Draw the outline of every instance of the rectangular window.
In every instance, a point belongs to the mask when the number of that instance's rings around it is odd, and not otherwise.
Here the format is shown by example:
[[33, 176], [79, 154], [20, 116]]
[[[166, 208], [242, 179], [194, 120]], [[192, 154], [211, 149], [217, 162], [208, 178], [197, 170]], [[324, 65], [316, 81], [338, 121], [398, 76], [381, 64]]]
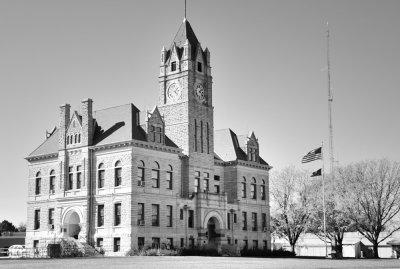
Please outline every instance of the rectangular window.
[[197, 152], [197, 121], [195, 118], [195, 124], [194, 128], [195, 128], [194, 132], [195, 130], [194, 134], [195, 138], [194, 139], [194, 151]]
[[96, 241], [96, 247], [101, 248], [103, 247], [103, 238], [97, 238]]
[[36, 178], [35, 187], [35, 194], [38, 195], [41, 193], [41, 178]]
[[144, 203], [138, 203], [138, 226], [144, 226], [145, 222], [144, 215]]
[[204, 179], [203, 177], [203, 187], [205, 191], [209, 191], [209, 174], [208, 172], [204, 172], [203, 175]]
[[174, 244], [173, 243], [173, 238], [167, 238], [167, 246], [169, 249], [173, 248]]
[[120, 238], [114, 238], [114, 252], [116, 252], [120, 251]]
[[171, 71], [176, 71], [176, 61], [173, 61], [171, 64]]
[[248, 249], [248, 240], [243, 240], [244, 245], [244, 249]]
[[203, 121], [201, 121], [200, 132], [201, 147], [201, 153], [205, 152], [203, 150]]
[[220, 181], [220, 176], [218, 175], [214, 175], [214, 180], [216, 181]]
[[194, 211], [192, 210], [187, 211], [189, 212], [188, 222], [188, 226], [189, 228], [193, 228], [194, 226]]
[[234, 216], [234, 218], [233, 222], [236, 223], [237, 223], [237, 215], [235, 212], [233, 216]]
[[[52, 225], [54, 225], [54, 208], [50, 208], [52, 209], [49, 209], [48, 214], [48, 222], [49, 226]], [[54, 229], [54, 226], [50, 228], [50, 229]]]
[[227, 241], [228, 245], [232, 244], [231, 243], [231, 238], [228, 238]]
[[251, 197], [252, 199], [256, 199], [257, 197], [256, 188], [256, 184], [251, 184]]
[[172, 217], [173, 211], [173, 207], [171, 205], [167, 205], [167, 227], [172, 227], [173, 225], [173, 221]]
[[156, 141], [155, 140], [155, 128], [152, 124], [150, 127], [149, 136], [149, 140], [152, 142]]
[[243, 230], [247, 230], [247, 212], [242, 212], [243, 229]]
[[183, 248], [184, 246], [184, 238], [181, 238], [180, 241], [180, 247]]
[[76, 176], [77, 184], [76, 182], [77, 186], [77, 189], [80, 189], [81, 187], [81, 166], [78, 165], [77, 168], [77, 172]]
[[55, 176], [50, 176], [50, 181], [49, 192], [50, 194], [54, 194], [55, 192]]
[[209, 123], [207, 123], [207, 130], [206, 128], [207, 134], [206, 132], [207, 138], [206, 136], [207, 142], [207, 154], [211, 153], [209, 151], [210, 147], [210, 143], [209, 130]]
[[167, 171], [166, 175], [167, 185], [167, 189], [173, 189], [173, 180], [172, 171]]
[[231, 224], [231, 220], [230, 213], [227, 213], [227, 229], [230, 229]]
[[33, 248], [35, 248], [35, 249], [39, 247], [39, 240], [34, 240], [33, 243]]
[[104, 186], [104, 180], [105, 174], [105, 170], [99, 170], [98, 173], [98, 188], [103, 188]]
[[159, 205], [157, 204], [152, 204], [152, 226], [159, 226]]
[[253, 212], [252, 213], [252, 231], [257, 231], [257, 213]]
[[117, 226], [121, 224], [121, 203], [116, 203], [114, 206], [114, 216], [115, 214], [114, 222], [114, 226]]
[[267, 250], [267, 240], [263, 240], [263, 249], [266, 250]]
[[144, 179], [145, 181], [144, 174], [144, 168], [142, 167], [138, 167], [137, 175], [138, 177], [138, 186], [144, 187]]
[[253, 240], [253, 249], [258, 249], [258, 240]]
[[34, 228], [35, 230], [40, 229], [40, 210], [35, 210], [34, 215]]
[[184, 213], [183, 209], [180, 209], [180, 220], [183, 220], [184, 218]]
[[194, 188], [194, 192], [199, 192], [200, 190], [200, 171], [195, 171], [195, 175]]
[[189, 246], [190, 248], [194, 248], [194, 238], [189, 238]]
[[218, 194], [220, 193], [220, 186], [218, 185], [213, 186], [215, 187], [215, 193]]
[[121, 186], [122, 180], [122, 169], [121, 167], [117, 167], [116, 169], [115, 167], [115, 184], [116, 188], [117, 186]]
[[143, 249], [145, 242], [145, 238], [143, 237], [138, 237], [138, 249]]
[[151, 187], [155, 188], [159, 188], [159, 177], [160, 171], [158, 170], [152, 170], [152, 178], [153, 186]]
[[153, 237], [152, 240], [152, 248], [159, 248], [160, 246], [160, 238], [158, 237]]
[[68, 187], [67, 188], [68, 190], [72, 190], [73, 188], [73, 167], [69, 167], [68, 183]]
[[266, 225], [266, 213], [262, 213], [262, 226], [263, 232], [264, 230], [267, 226]]
[[261, 199], [264, 200], [266, 199], [265, 192], [265, 187], [263, 184], [261, 187]]
[[242, 198], [246, 198], [246, 184], [247, 183], [243, 182], [241, 184], [241, 189], [242, 195], [241, 193]]
[[155, 138], [155, 142], [160, 143], [162, 142], [162, 138], [161, 140], [162, 135], [162, 131], [161, 127], [157, 127], [156, 129]]
[[98, 210], [97, 215], [98, 219], [97, 226], [100, 227], [104, 225], [104, 205], [98, 205]]
[[197, 68], [198, 72], [202, 72], [202, 63], [201, 62], [197, 62]]

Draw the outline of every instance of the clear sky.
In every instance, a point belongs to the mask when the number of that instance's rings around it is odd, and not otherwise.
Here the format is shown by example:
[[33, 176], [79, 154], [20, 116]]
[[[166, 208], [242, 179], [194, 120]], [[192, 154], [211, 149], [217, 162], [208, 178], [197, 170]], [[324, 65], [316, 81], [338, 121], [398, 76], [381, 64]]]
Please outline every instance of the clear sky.
[[[259, 140], [261, 156], [277, 170], [291, 164], [299, 166], [302, 156], [322, 143], [328, 144], [327, 74], [326, 67], [326, 21], [329, 20], [331, 39], [331, 72], [333, 93], [334, 155], [339, 165], [366, 159], [386, 157], [400, 162], [400, 52], [400, 1], [372, 1], [362, 0], [342, 1], [298, 0], [288, 1], [188, 0], [187, 17], [203, 47], [208, 47], [211, 53], [216, 129], [230, 128], [240, 135], [254, 130]], [[0, 160], [2, 175], [0, 181], [0, 221], [7, 219], [16, 224], [26, 220], [27, 182], [28, 169], [25, 157], [44, 141], [46, 132], [58, 124], [59, 104], [70, 103], [73, 110], [79, 110], [80, 101], [89, 97], [93, 99], [95, 110], [132, 102], [140, 109], [150, 108], [158, 103], [159, 56], [162, 46], [169, 47], [184, 17], [184, 0], [121, 1], [85, 0], [74, 1], [34, 0], [0, 0], [0, 123]], [[311, 170], [318, 167], [318, 163], [302, 166]]]

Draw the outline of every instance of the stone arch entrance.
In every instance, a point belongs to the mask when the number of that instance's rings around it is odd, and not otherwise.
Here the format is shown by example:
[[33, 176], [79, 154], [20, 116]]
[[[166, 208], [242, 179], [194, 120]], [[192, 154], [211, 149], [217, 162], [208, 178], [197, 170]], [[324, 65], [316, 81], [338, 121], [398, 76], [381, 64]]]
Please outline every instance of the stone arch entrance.
[[220, 243], [220, 233], [219, 235], [220, 230], [220, 226], [219, 222], [216, 217], [211, 217], [208, 221], [207, 225], [208, 243], [209, 246], [214, 247], [216, 248]]
[[62, 233], [64, 237], [72, 237], [78, 240], [78, 236], [81, 230], [81, 223], [82, 217], [79, 211], [75, 209], [71, 209], [67, 211], [66, 211], [63, 218], [62, 227]]

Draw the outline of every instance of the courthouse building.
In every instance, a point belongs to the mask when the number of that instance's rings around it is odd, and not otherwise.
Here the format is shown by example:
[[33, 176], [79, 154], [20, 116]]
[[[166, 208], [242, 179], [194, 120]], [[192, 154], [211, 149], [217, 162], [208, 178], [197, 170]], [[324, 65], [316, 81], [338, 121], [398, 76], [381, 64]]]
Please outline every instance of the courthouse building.
[[67, 237], [95, 246], [102, 247], [108, 255], [122, 255], [130, 250], [142, 247], [167, 245], [177, 247], [205, 246], [212, 249], [227, 244], [250, 248], [270, 249], [269, 171], [272, 167], [259, 155], [259, 143], [254, 133], [238, 135], [230, 129], [214, 130], [213, 92], [209, 49], [202, 47], [188, 21], [184, 19], [170, 47], [162, 49], [160, 57], [159, 94], [158, 104], [150, 111], [140, 111], [133, 103], [94, 111], [92, 99], [82, 101], [79, 113], [66, 104], [59, 108], [59, 122], [57, 127], [46, 135], [46, 140], [26, 158], [29, 163], [29, 190], [26, 247], [45, 246], [54, 240]]

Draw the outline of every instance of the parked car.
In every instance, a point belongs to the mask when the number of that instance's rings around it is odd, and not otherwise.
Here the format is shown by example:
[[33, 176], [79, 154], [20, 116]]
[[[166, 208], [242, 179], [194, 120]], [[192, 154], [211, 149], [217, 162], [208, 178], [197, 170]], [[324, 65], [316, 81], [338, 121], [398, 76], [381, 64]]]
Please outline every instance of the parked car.
[[12, 245], [14, 246], [10, 246], [8, 250], [8, 256], [12, 258], [14, 258], [25, 257], [27, 252], [27, 251], [23, 245]]

